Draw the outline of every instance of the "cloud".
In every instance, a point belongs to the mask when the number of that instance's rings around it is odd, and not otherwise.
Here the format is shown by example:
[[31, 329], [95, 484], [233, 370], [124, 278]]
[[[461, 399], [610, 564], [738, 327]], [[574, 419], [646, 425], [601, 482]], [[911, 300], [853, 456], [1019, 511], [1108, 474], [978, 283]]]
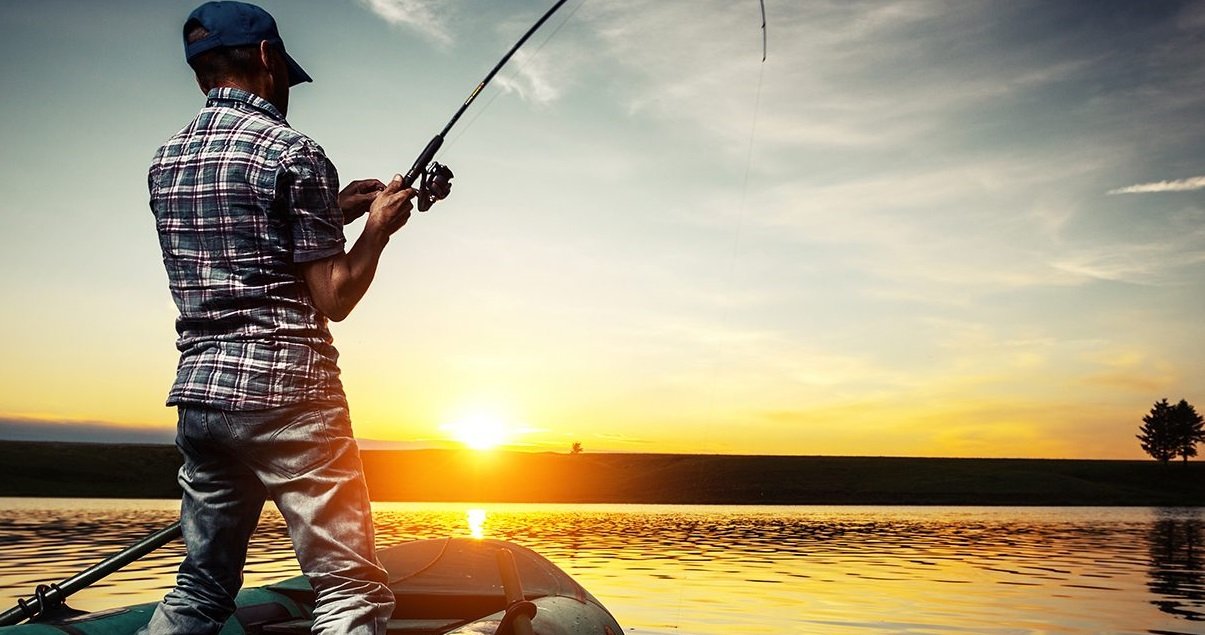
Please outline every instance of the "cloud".
[[451, 44], [452, 38], [446, 27], [444, 16], [439, 14], [435, 9], [438, 3], [421, 0], [360, 0], [361, 4], [391, 25], [407, 27], [444, 45]]
[[541, 105], [550, 103], [558, 98], [562, 92], [555, 86], [547, 56], [540, 57], [519, 49], [503, 73], [496, 76], [494, 81], [499, 88], [508, 93], [517, 93], [521, 99]]
[[1168, 192], [1176, 192], [1193, 191], [1205, 189], [1205, 176], [1199, 176], [1184, 179], [1146, 183], [1111, 190], [1106, 193], [1109, 195]]
[[1081, 277], [1084, 281], [1101, 280], [1153, 286], [1161, 286], [1193, 284], [1199, 277], [1198, 267], [1205, 262], [1205, 230], [1199, 227], [1201, 213], [1195, 209], [1181, 213], [1164, 216], [1161, 222], [1153, 223], [1149, 235], [1139, 235], [1139, 228], [1127, 227], [1129, 234], [1109, 240], [1099, 239], [1094, 243], [1066, 247], [1061, 254], [1051, 260], [1050, 265], [1059, 271]]
[[[1073, 51], [1055, 59], [1051, 51], [1034, 52], [1005, 37], [1003, 26], [984, 34], [1002, 12], [989, 3], [963, 3], [951, 8], [948, 3], [910, 0], [868, 3], [804, 3], [767, 9], [770, 33], [769, 59], [762, 65], [760, 19], [756, 4], [717, 3], [702, 10], [690, 3], [640, 3], [619, 0], [583, 8], [584, 19], [594, 27], [600, 57], [626, 65], [625, 83], [615, 94], [628, 95], [629, 111], [694, 126], [724, 140], [726, 150], [743, 159], [756, 118], [758, 152], [779, 149], [864, 151], [869, 159], [888, 156], [903, 144], [932, 149], [978, 131], [1004, 127], [1000, 111], [1020, 96], [1030, 96], [1088, 71], [1094, 58], [1090, 52]], [[960, 51], [954, 60], [948, 52]]]
[[1108, 348], [1087, 356], [1084, 360], [1092, 365], [1093, 372], [1082, 376], [1078, 381], [1089, 386], [1102, 386], [1108, 388], [1115, 394], [1120, 391], [1141, 395], [1149, 395], [1167, 392], [1183, 382], [1182, 370], [1175, 361], [1158, 355], [1132, 348]]
[[24, 417], [0, 417], [0, 439], [28, 441], [49, 441], [103, 443], [130, 443], [169, 444], [173, 442], [175, 434], [175, 427], [170, 425], [159, 427], [136, 427], [107, 422], [48, 420]]
[[1163, 280], [1166, 267], [1161, 260], [1167, 250], [1154, 246], [1130, 246], [1121, 245], [1108, 249], [1086, 249], [1050, 263], [1057, 270], [1074, 275], [1085, 281], [1098, 280], [1145, 285], [1153, 285], [1166, 284]]

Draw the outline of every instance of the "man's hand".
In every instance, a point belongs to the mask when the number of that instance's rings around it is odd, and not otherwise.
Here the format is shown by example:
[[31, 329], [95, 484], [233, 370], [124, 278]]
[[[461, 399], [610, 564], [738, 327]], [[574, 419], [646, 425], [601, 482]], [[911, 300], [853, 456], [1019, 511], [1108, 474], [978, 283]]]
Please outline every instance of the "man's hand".
[[417, 192], [412, 188], [403, 188], [403, 180], [401, 175], [395, 175], [389, 184], [371, 201], [368, 218], [364, 230], [366, 234], [375, 235], [387, 242], [388, 237], [405, 225], [409, 218], [413, 209], [412, 200]]
[[338, 193], [338, 204], [344, 216], [344, 224], [349, 224], [370, 210], [371, 205], [381, 191], [385, 189], [385, 184], [376, 179], [364, 179], [351, 182]]

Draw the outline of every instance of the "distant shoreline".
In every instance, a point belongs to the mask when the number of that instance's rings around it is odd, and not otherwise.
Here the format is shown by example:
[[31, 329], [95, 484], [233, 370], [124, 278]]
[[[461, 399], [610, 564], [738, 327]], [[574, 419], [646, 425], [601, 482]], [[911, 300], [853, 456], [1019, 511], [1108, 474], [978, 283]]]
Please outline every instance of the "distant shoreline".
[[[1205, 462], [1161, 464], [1150, 461], [1055, 459], [1000, 459], [584, 453], [576, 454], [499, 452], [489, 453], [449, 450], [363, 450], [362, 455], [373, 501], [783, 505], [1158, 506], [1205, 506]], [[179, 498], [175, 475], [181, 460], [173, 446], [159, 445], [0, 441], [0, 497]]]

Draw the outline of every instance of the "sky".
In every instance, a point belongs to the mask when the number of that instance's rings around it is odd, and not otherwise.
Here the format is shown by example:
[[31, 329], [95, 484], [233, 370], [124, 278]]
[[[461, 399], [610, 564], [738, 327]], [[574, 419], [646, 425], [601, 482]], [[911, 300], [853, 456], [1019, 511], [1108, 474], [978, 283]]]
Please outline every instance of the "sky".
[[[564, 452], [576, 441], [587, 451], [1138, 459], [1137, 425], [1159, 398], [1205, 403], [1205, 33], [1205, 3], [1108, 1], [766, 0], [768, 56], [764, 62], [757, 1], [570, 0], [471, 107], [438, 157], [456, 172], [452, 197], [412, 220], [388, 246], [373, 286], [349, 319], [332, 326], [357, 434], [367, 446], [436, 447], [455, 441], [458, 430], [497, 425], [508, 448]], [[156, 148], [189, 121], [204, 101], [183, 59], [179, 30], [194, 1], [0, 2], [0, 293], [1, 298], [0, 438], [169, 442], [176, 417], [164, 404], [177, 359], [172, 304], [147, 203], [146, 169]], [[502, 54], [551, 2], [523, 0], [263, 1], [276, 18], [290, 54], [315, 78], [290, 94], [289, 123], [322, 144], [345, 180], [402, 173]]]

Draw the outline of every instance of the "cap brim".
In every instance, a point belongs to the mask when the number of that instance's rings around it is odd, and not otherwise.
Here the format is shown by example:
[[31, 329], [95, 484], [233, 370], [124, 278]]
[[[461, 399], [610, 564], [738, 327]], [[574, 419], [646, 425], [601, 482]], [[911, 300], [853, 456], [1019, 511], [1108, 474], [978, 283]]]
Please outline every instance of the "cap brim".
[[282, 51], [284, 55], [288, 69], [290, 87], [301, 83], [313, 81], [309, 74], [286, 52]]

